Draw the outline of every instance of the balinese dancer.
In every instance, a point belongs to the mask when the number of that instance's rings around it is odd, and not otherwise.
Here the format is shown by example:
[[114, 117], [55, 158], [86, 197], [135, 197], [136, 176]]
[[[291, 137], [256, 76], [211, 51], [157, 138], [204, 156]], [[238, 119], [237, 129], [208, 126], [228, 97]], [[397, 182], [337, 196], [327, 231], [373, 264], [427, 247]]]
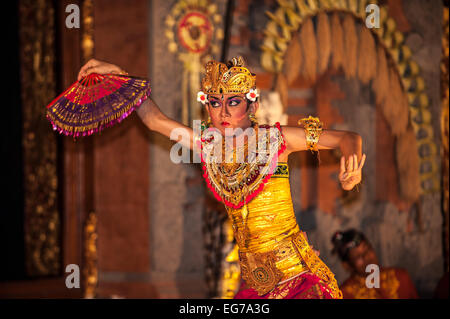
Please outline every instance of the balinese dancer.
[[[291, 198], [287, 160], [290, 153], [307, 150], [315, 151], [338, 148], [342, 151], [339, 179], [343, 190], [352, 190], [361, 180], [361, 172], [366, 158], [362, 151], [362, 138], [354, 132], [323, 129], [318, 118], [311, 117], [300, 120], [301, 127], [281, 126], [278, 122], [274, 126], [260, 125], [256, 122], [255, 114], [259, 106], [256, 78], [244, 64], [243, 58], [234, 58], [226, 64], [210, 60], [206, 65], [206, 72], [201, 84], [202, 91], [198, 93], [198, 99], [205, 107], [209, 117], [207, 122], [203, 122], [199, 134], [195, 130], [165, 116], [150, 97], [138, 108], [138, 114], [149, 129], [170, 137], [173, 129], [184, 130], [188, 138], [180, 136], [174, 140], [200, 154], [205, 179], [208, 186], [218, 200], [224, 203], [233, 226], [234, 233], [239, 249], [242, 284], [235, 298], [342, 298], [342, 294], [332, 273], [311, 247], [296, 221]], [[92, 73], [125, 73], [119, 66], [91, 59], [79, 72], [79, 79]]]

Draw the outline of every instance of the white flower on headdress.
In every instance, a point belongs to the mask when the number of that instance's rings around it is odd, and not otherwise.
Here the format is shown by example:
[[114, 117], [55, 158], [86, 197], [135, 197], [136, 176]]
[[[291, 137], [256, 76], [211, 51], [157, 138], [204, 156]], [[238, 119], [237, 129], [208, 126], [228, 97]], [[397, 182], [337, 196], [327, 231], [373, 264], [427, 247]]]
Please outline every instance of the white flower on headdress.
[[197, 101], [201, 102], [204, 106], [208, 101], [207, 96], [203, 91], [199, 91], [197, 95]]
[[256, 101], [257, 97], [259, 97], [259, 93], [258, 93], [257, 89], [250, 89], [250, 91], [246, 94], [246, 98], [251, 101], [254, 102]]

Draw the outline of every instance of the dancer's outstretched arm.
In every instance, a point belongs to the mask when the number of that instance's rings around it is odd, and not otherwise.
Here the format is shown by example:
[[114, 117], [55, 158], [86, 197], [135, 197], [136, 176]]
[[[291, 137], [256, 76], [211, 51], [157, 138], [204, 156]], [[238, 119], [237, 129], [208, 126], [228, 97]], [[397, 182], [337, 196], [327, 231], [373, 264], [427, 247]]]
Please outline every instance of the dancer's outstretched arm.
[[[341, 157], [339, 179], [344, 190], [351, 190], [353, 187], [361, 182], [362, 174], [362, 168], [365, 162], [366, 155], [362, 153], [362, 139], [360, 135], [354, 132], [337, 130], [328, 130], [324, 129], [321, 134], [317, 144], [318, 149], [340, 149], [343, 156]], [[286, 144], [288, 154], [294, 152], [307, 150], [306, 137], [305, 130], [300, 127], [296, 127], [284, 126], [282, 129]]]
[[[150, 98], [146, 99], [137, 110], [137, 112], [143, 122], [150, 130], [158, 132], [166, 136], [188, 148], [193, 149], [193, 129], [169, 118], [163, 113], [155, 102]], [[123, 74], [124, 72], [121, 68], [116, 65], [94, 59], [90, 59], [80, 70], [78, 76], [78, 81], [92, 73], [105, 74]]]
[[178, 142], [185, 147], [193, 149], [193, 144], [194, 136], [193, 129], [167, 117], [159, 108], [157, 104], [149, 97], [137, 110], [138, 115], [139, 115], [143, 122], [150, 130], [158, 132], [176, 142]]

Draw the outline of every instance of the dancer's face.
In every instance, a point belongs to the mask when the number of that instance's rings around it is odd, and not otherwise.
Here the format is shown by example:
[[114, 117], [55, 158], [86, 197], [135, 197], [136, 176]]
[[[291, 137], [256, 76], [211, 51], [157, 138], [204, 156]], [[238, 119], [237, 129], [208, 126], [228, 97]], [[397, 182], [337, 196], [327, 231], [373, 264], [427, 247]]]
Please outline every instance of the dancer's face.
[[353, 271], [354, 272], [362, 276], [367, 276], [366, 270], [366, 266], [370, 264], [375, 264], [379, 266], [377, 257], [373, 249], [370, 244], [363, 240], [358, 246], [351, 249], [348, 254], [349, 261], [348, 262]]
[[258, 107], [258, 103], [256, 102], [249, 104], [244, 94], [209, 94], [207, 108], [213, 126], [217, 128], [225, 136], [225, 129], [230, 128], [234, 129], [239, 128], [245, 129], [251, 126], [251, 122], [249, 118], [249, 113], [255, 113]]

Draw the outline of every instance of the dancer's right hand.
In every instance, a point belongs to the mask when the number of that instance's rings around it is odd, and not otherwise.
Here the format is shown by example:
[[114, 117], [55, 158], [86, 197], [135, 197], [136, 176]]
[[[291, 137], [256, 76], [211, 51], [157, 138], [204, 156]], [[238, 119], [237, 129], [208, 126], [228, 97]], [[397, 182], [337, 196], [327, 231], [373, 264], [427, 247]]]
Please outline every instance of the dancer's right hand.
[[113, 64], [93, 59], [91, 59], [84, 65], [83, 65], [79, 72], [77, 80], [79, 81], [83, 78], [92, 73], [105, 74], [113, 73], [114, 74], [120, 74], [125, 72], [119, 67]]

